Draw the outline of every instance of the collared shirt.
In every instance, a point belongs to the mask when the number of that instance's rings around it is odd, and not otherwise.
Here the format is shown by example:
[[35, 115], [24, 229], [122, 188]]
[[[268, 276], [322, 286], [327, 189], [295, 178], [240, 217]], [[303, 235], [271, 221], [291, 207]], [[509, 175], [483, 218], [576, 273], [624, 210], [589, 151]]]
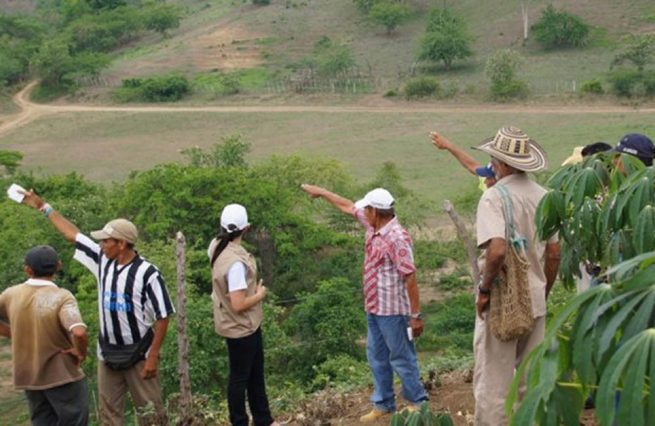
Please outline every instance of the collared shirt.
[[[496, 184], [504, 184], [509, 192], [513, 207], [512, 213], [517, 233], [527, 239], [527, 258], [530, 265], [528, 272], [528, 277], [531, 293], [533, 316], [537, 318], [546, 314], [546, 303], [545, 296], [546, 278], [544, 270], [546, 241], [536, 241], [536, 232], [535, 217], [536, 209], [546, 190], [523, 174], [513, 174], [500, 179]], [[500, 238], [505, 239], [505, 218], [503, 212], [502, 198], [497, 188], [491, 187], [483, 193], [478, 205], [476, 219], [477, 241], [478, 246], [483, 247], [493, 238]], [[547, 243], [557, 242], [557, 237], [553, 236]]]
[[74, 258], [92, 272], [97, 280], [100, 336], [110, 343], [120, 345], [128, 345], [139, 341], [146, 333], [156, 320], [165, 318], [175, 312], [159, 270], [153, 265], [137, 254], [131, 262], [121, 266], [116, 260], [107, 258], [98, 244], [83, 234], [77, 233]]
[[73, 342], [69, 332], [76, 327], [86, 327], [82, 320], [76, 300], [69, 290], [60, 288], [53, 282], [42, 279], [29, 279], [24, 283], [10, 287], [0, 294], [0, 320], [8, 321], [12, 337], [13, 376], [16, 389], [39, 390], [49, 389], [83, 379], [84, 375], [82, 371], [69, 354], [62, 354], [62, 350], [73, 347]]
[[368, 313], [384, 316], [395, 315], [410, 315], [409, 299], [405, 282], [405, 277], [415, 272], [411, 237], [395, 217], [377, 232], [366, 220], [364, 209], [353, 208], [352, 215], [366, 228], [363, 286], [365, 309]]

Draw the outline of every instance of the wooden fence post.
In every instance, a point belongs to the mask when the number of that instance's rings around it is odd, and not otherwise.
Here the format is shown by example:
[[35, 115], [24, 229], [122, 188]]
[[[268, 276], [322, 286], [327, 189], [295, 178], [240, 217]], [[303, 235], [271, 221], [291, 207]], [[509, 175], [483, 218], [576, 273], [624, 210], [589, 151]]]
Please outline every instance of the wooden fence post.
[[192, 401], [189, 370], [188, 347], [188, 340], [186, 328], [186, 312], [185, 308], [186, 304], [185, 283], [186, 278], [185, 265], [185, 247], [186, 243], [185, 238], [182, 232], [177, 232], [176, 238], [177, 278], [177, 328], [178, 334], [177, 338], [178, 342], [178, 373], [180, 377], [180, 404], [181, 420], [180, 424], [190, 424], [191, 406]]
[[471, 276], [473, 284], [477, 285], [480, 275], [477, 261], [476, 248], [471, 239], [465, 224], [464, 222], [455, 210], [453, 204], [448, 200], [444, 200], [444, 209], [454, 223], [456, 228], [457, 234], [464, 244], [469, 260], [471, 268]]

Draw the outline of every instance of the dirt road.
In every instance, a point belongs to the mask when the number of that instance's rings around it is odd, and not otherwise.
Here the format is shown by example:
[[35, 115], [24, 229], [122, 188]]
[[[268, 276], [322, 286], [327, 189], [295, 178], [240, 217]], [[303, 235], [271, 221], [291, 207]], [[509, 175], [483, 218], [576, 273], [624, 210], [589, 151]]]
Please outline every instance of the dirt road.
[[47, 115], [70, 112], [79, 113], [123, 112], [128, 113], [169, 113], [173, 112], [184, 113], [212, 112], [219, 113], [277, 113], [286, 112], [301, 113], [308, 112], [331, 113], [395, 113], [399, 114], [416, 113], [486, 113], [557, 114], [599, 114], [624, 113], [655, 114], [655, 108], [636, 108], [624, 106], [573, 106], [567, 105], [553, 106], [510, 105], [484, 104], [459, 106], [453, 105], [443, 105], [427, 106], [423, 104], [404, 103], [399, 105], [365, 106], [303, 106], [283, 105], [275, 106], [271, 105], [255, 106], [98, 106], [67, 104], [38, 104], [29, 100], [29, 95], [38, 82], [34, 81], [29, 84], [14, 96], [13, 100], [20, 109], [19, 113], [5, 117], [4, 121], [0, 126], [0, 136], [26, 125], [38, 118]]

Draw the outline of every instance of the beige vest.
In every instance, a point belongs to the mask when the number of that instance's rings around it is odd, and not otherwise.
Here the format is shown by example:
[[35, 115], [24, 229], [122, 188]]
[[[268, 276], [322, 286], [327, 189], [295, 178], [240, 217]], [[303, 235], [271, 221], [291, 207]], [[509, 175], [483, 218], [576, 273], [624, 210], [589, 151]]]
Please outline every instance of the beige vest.
[[67, 328], [82, 322], [74, 296], [67, 290], [52, 286], [34, 286], [22, 284], [8, 288], [2, 296], [2, 316], [6, 316], [10, 323], [12, 338], [14, 384], [16, 389], [39, 390], [48, 389], [83, 379], [84, 375], [81, 369], [75, 365], [74, 359], [70, 355], [62, 354], [61, 350], [74, 347]]
[[244, 312], [236, 313], [232, 308], [229, 296], [227, 277], [230, 267], [237, 261], [241, 261], [246, 267], [247, 296], [251, 296], [256, 292], [257, 278], [257, 269], [254, 257], [240, 245], [230, 242], [217, 259], [212, 270], [212, 295], [215, 330], [219, 335], [229, 338], [238, 338], [247, 336], [255, 332], [259, 327], [263, 319], [262, 302], [258, 303]]

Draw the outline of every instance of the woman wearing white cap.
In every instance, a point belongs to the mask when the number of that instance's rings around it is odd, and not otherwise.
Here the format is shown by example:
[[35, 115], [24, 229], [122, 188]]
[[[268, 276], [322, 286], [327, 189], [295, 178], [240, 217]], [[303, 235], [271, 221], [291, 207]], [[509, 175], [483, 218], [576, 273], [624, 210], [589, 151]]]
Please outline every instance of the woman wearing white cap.
[[208, 251], [212, 267], [212, 299], [214, 303], [214, 319], [216, 332], [226, 338], [229, 360], [228, 404], [231, 424], [235, 426], [247, 426], [249, 422], [245, 404], [246, 389], [255, 426], [278, 425], [272, 418], [265, 389], [263, 344], [260, 326], [263, 318], [262, 302], [267, 292], [261, 280], [257, 281], [257, 271], [255, 259], [241, 244], [242, 238], [249, 227], [246, 209], [238, 204], [229, 204], [223, 210], [221, 216], [221, 232], [210, 244]]

